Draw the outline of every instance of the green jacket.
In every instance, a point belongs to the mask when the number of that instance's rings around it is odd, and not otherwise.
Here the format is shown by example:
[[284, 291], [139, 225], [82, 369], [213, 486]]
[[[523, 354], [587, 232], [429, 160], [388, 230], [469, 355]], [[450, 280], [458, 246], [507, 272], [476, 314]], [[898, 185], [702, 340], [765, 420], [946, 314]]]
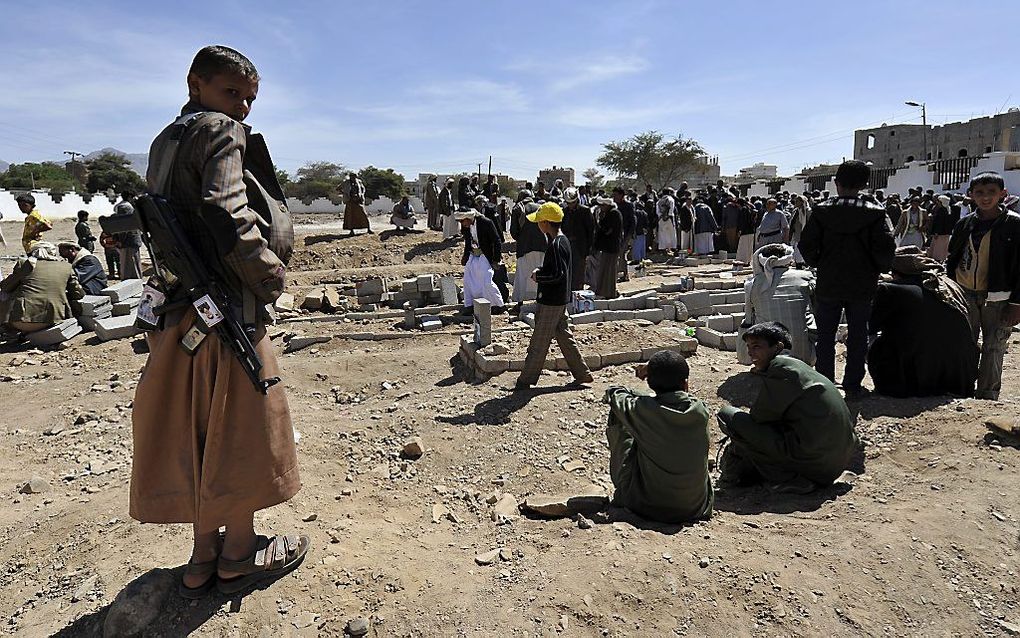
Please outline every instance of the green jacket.
[[623, 506], [648, 519], [669, 523], [687, 522], [708, 517], [712, 513], [713, 491], [708, 470], [709, 435], [708, 428], [709, 413], [702, 401], [684, 392], [665, 393], [654, 397], [639, 394], [622, 387], [612, 387], [607, 390], [604, 400], [611, 407], [608, 419], [607, 434], [610, 450], [610, 472], [615, 488], [614, 504]]
[[776, 463], [818, 483], [829, 483], [839, 476], [847, 467], [858, 444], [851, 415], [843, 398], [831, 382], [804, 362], [787, 355], [779, 355], [774, 358], [762, 376], [763, 385], [750, 411], [751, 418], [758, 427], [740, 428], [739, 436], [763, 458], [758, 461], [774, 459]]
[[51, 325], [72, 317], [71, 301], [80, 300], [85, 294], [79, 283], [71, 264], [63, 260], [50, 261], [24, 257], [19, 259], [12, 273], [0, 282], [0, 290], [7, 295], [7, 299], [0, 302], [0, 325], [12, 321], [47, 324]]

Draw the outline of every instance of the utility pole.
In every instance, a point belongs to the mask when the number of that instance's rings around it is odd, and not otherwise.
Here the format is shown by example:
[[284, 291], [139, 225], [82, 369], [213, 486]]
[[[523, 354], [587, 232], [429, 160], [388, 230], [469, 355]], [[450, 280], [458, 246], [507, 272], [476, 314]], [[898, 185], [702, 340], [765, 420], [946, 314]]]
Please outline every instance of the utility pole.
[[64, 151], [63, 153], [70, 156], [70, 163], [74, 163], [76, 157], [84, 157], [83, 153], [72, 151]]
[[488, 164], [488, 176], [490, 176], [491, 178], [492, 172], [492, 157], [490, 154]]
[[477, 172], [476, 174], [479, 180], [480, 180], [480, 171], [482, 163], [478, 163], [477, 166]]
[[924, 158], [926, 162], [929, 159], [928, 144], [928, 129], [926, 121], [926, 102], [907, 101], [905, 104], [911, 106], [920, 107], [922, 111], [923, 139], [924, 149]]

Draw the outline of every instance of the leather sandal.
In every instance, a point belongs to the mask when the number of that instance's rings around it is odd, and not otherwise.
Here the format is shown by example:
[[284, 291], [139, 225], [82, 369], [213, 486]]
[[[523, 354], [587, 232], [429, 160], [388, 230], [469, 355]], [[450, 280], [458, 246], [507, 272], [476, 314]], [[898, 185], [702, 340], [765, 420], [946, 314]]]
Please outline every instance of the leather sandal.
[[217, 578], [216, 585], [220, 593], [230, 595], [246, 590], [264, 581], [275, 579], [292, 571], [300, 565], [310, 547], [310, 539], [304, 535], [278, 535], [271, 537], [259, 535], [256, 540], [256, 550], [246, 559], [237, 561], [226, 559], [221, 556], [218, 560], [218, 570], [240, 574], [229, 579]]
[[[198, 563], [191, 561], [186, 565], [181, 579], [178, 583], [178, 592], [181, 597], [191, 600], [202, 598], [213, 588], [216, 583], [216, 575], [218, 558], [212, 560]], [[196, 587], [190, 587], [184, 584], [183, 577], [188, 575], [197, 576], [205, 576], [206, 578], [202, 584]], [[221, 531], [219, 535], [219, 545], [221, 551], [222, 549], [224, 535]]]

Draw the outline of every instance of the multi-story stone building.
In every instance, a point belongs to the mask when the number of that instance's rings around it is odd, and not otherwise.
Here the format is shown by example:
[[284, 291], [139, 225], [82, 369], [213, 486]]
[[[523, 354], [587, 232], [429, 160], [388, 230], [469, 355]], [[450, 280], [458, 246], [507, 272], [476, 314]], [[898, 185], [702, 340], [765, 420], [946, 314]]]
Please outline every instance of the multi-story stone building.
[[575, 172], [573, 168], [565, 167], [558, 167], [554, 165], [550, 168], [540, 170], [537, 179], [545, 184], [547, 188], [551, 188], [555, 184], [556, 180], [563, 180], [563, 187], [569, 187], [574, 185]]
[[1020, 109], [1012, 108], [1005, 113], [937, 126], [926, 126], [915, 124], [883, 125], [879, 127], [855, 131], [854, 158], [871, 163], [877, 167], [899, 166], [912, 161], [938, 160], [960, 157], [977, 157], [994, 152], [1020, 152]]

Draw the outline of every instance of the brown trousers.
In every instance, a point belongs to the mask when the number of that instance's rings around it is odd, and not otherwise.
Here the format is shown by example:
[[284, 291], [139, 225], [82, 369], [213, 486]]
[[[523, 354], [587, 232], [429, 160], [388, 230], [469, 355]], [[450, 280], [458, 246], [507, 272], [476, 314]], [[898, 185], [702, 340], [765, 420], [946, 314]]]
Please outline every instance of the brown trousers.
[[555, 338], [572, 374], [576, 380], [590, 380], [591, 374], [579, 351], [570, 329], [565, 306], [551, 306], [537, 303], [534, 330], [530, 340], [524, 367], [517, 382], [533, 384], [537, 382], [546, 359], [552, 339]]
[[[190, 309], [178, 324], [149, 334], [150, 355], [135, 394], [133, 413], [134, 452], [130, 496], [130, 515], [141, 522], [196, 523], [200, 533], [214, 531], [225, 522], [286, 501], [301, 489], [295, 445], [288, 404], [282, 384], [274, 385], [264, 397], [254, 387], [230, 350], [214, 333], [207, 336], [193, 357], [180, 347], [179, 340], [194, 321], [194, 309]], [[279, 376], [279, 367], [268, 336], [264, 336], [255, 347], [263, 363], [262, 378]]]

